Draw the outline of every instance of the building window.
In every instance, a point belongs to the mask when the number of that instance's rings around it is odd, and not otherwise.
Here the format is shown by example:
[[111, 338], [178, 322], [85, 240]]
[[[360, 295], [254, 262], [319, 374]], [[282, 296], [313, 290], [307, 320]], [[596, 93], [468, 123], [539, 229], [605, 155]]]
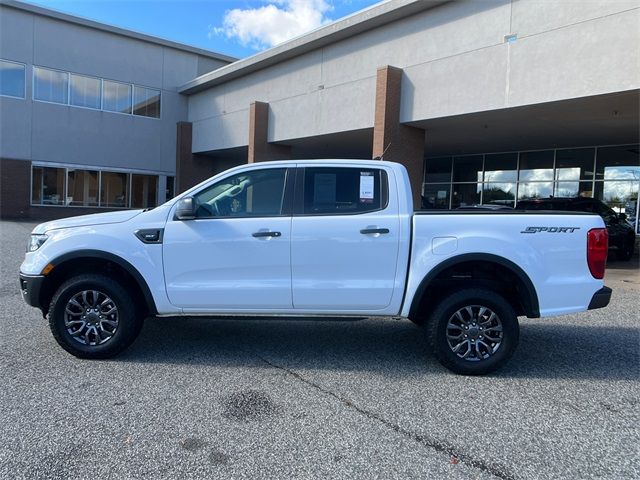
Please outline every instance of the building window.
[[441, 183], [443, 184], [426, 184], [423, 186], [422, 205], [422, 209], [446, 209], [450, 208], [450, 194], [451, 184], [447, 183], [447, 184]]
[[444, 158], [440, 158], [428, 159], [425, 166], [425, 183], [442, 183], [451, 181], [452, 164], [452, 160], [449, 156]]
[[69, 73], [40, 67], [33, 67], [34, 73], [34, 93], [33, 95], [35, 100], [64, 104], [68, 104]]
[[505, 205], [513, 207], [515, 206], [516, 195], [516, 183], [486, 183], [483, 185], [482, 200], [482, 204], [496, 204]]
[[513, 183], [517, 181], [518, 153], [507, 153], [505, 154], [489, 154], [485, 156], [484, 179], [485, 182], [506, 182]]
[[101, 81], [97, 78], [82, 75], [70, 74], [70, 101], [71, 105], [95, 109], [101, 109]]
[[101, 175], [100, 202], [100, 206], [109, 207], [129, 207], [129, 175], [125, 173], [107, 172], [102, 172]]
[[98, 206], [99, 171], [72, 169], [67, 169], [68, 184], [68, 190], [66, 198], [66, 205], [77, 206]]
[[175, 194], [175, 177], [171, 176], [167, 176], [166, 179], [165, 202], [173, 198]]
[[108, 111], [131, 114], [132, 110], [132, 88], [130, 84], [105, 80], [103, 80], [103, 109]]
[[25, 65], [18, 63], [4, 60], [0, 60], [0, 95], [25, 99]]
[[134, 86], [134, 93], [133, 114], [136, 115], [154, 118], [160, 118], [160, 91], [158, 90], [138, 86]]
[[32, 180], [32, 205], [63, 205], [65, 200], [65, 168], [33, 167]]
[[157, 204], [157, 196], [158, 176], [154, 175], [146, 175], [132, 174], [132, 202], [131, 206], [134, 208], [146, 208], [155, 207]]

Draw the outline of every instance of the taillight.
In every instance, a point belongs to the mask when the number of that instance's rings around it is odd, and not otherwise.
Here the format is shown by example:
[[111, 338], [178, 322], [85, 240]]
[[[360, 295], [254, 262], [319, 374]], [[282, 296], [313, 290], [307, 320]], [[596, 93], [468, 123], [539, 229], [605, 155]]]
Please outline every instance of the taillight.
[[608, 233], [606, 228], [596, 228], [588, 231], [587, 238], [587, 260], [590, 271], [593, 277], [597, 279], [603, 279], [605, 272], [605, 266], [607, 258], [608, 248]]

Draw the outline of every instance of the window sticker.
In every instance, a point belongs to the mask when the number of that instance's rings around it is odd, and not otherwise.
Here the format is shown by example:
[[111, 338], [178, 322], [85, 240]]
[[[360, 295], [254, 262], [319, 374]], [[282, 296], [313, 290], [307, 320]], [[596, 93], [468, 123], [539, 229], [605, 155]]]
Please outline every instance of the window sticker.
[[337, 180], [335, 174], [326, 174], [316, 173], [314, 176], [314, 196], [313, 201], [314, 205], [335, 205], [336, 201], [336, 188]]
[[374, 179], [373, 172], [360, 172], [360, 191], [359, 195], [360, 203], [373, 203], [374, 197]]

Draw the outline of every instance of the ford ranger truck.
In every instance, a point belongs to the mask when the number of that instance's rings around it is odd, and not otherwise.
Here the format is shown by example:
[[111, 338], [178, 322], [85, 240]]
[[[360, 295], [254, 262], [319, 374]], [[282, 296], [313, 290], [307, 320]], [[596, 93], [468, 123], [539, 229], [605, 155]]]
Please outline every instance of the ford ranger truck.
[[446, 368], [461, 374], [485, 374], [503, 365], [515, 351], [519, 337], [518, 316], [549, 317], [605, 307], [612, 291], [603, 285], [608, 237], [604, 222], [597, 214], [507, 211], [414, 211], [408, 173], [402, 165], [384, 161], [338, 160], [309, 160], [245, 164], [221, 173], [154, 209], [120, 211], [76, 217], [39, 224], [32, 232], [20, 271], [20, 286], [25, 302], [42, 310], [59, 345], [77, 357], [95, 359], [109, 358], [125, 350], [137, 337], [145, 318], [170, 316], [393, 317], [410, 320], [422, 326], [434, 355]]

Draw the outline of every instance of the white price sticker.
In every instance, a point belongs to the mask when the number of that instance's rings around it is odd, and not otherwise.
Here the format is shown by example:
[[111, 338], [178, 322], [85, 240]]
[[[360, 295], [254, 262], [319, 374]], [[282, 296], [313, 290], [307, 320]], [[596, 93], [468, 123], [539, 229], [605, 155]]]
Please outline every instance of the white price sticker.
[[359, 197], [361, 203], [373, 203], [374, 195], [374, 177], [372, 172], [360, 172], [360, 190]]

